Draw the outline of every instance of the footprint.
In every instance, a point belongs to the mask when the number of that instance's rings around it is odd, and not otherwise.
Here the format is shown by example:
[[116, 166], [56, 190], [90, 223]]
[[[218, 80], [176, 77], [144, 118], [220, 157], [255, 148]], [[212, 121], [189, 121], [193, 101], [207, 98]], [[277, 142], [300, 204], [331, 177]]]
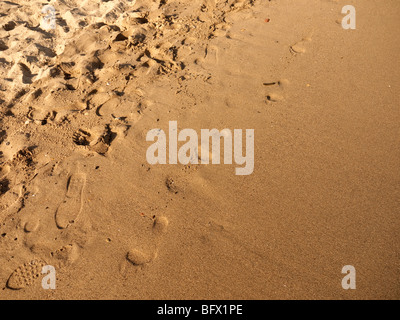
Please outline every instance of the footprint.
[[126, 258], [128, 261], [129, 262], [134, 265], [137, 266], [143, 265], [151, 262], [155, 257], [154, 255], [147, 254], [140, 250], [135, 249], [131, 249], [127, 254]]
[[296, 54], [301, 53], [305, 53], [306, 51], [305, 46], [304, 48], [304, 44], [301, 40], [301, 42], [299, 42], [291, 46], [290, 45], [290, 49], [291, 53]]
[[67, 190], [64, 201], [61, 203], [56, 212], [55, 217], [56, 224], [59, 229], [65, 229], [75, 222], [75, 221], [79, 216], [82, 210], [83, 204], [83, 192], [86, 181], [86, 174], [78, 172], [71, 175], [68, 181]]
[[108, 125], [106, 125], [102, 132], [97, 140], [95, 140], [95, 143], [90, 146], [89, 149], [96, 152], [101, 155], [105, 155], [107, 153], [112, 142], [116, 137], [115, 133], [111, 131], [111, 127]]
[[73, 138], [73, 142], [77, 145], [82, 146], [86, 146], [90, 145], [90, 144], [93, 139], [91, 134], [84, 130], [80, 129], [74, 133]]
[[177, 194], [179, 193], [179, 189], [176, 184], [174, 179], [170, 177], [169, 177], [165, 180], [165, 184], [169, 192], [174, 193], [172, 194]]
[[31, 220], [25, 223], [24, 226], [24, 231], [27, 233], [31, 233], [37, 231], [40, 225], [40, 224], [39, 220], [37, 220], [31, 219]]
[[27, 118], [35, 123], [39, 125], [46, 125], [46, 124], [55, 120], [58, 113], [54, 111], [50, 112], [46, 111], [48, 110], [38, 109], [30, 109], [30, 110], [27, 115]]
[[229, 29], [232, 27], [228, 24], [226, 23], [220, 23], [218, 24], [213, 26], [213, 28], [214, 30], [210, 32], [209, 37], [209, 39], [216, 37], [221, 37], [225, 36], [229, 37]]
[[207, 46], [207, 48], [205, 50], [205, 57], [204, 55], [205, 62], [215, 65], [217, 65], [219, 62], [219, 48], [215, 46], [211, 45], [212, 46]]
[[157, 217], [154, 222], [153, 227], [153, 233], [158, 236], [160, 236], [166, 233], [169, 223], [168, 219], [165, 217]]
[[17, 158], [18, 153], [27, 148], [29, 144], [28, 142], [29, 140], [24, 132], [18, 131], [11, 134], [8, 134], [7, 137], [0, 146], [0, 153], [1, 155], [4, 159], [4, 161], [9, 161], [11, 162], [16, 156]]
[[276, 102], [284, 100], [284, 97], [281, 95], [277, 93], [271, 93], [266, 96], [267, 101]]
[[126, 278], [128, 274], [129, 267], [131, 266], [138, 267], [142, 267], [152, 262], [157, 256], [157, 252], [156, 252], [152, 255], [141, 250], [137, 249], [131, 249], [126, 255], [124, 260], [119, 264], [119, 271], [120, 275]]
[[[156, 259], [158, 255], [158, 251], [161, 241], [162, 237], [167, 231], [168, 226], [169, 222], [167, 218], [162, 216], [163, 217], [158, 217], [153, 221], [152, 232], [153, 241], [155, 242], [153, 249], [143, 250], [136, 248], [130, 250], [126, 255], [126, 259], [121, 265], [120, 273], [124, 275], [126, 274], [126, 265], [130, 263], [135, 266], [143, 266], [150, 263]], [[150, 250], [153, 253], [149, 253]]]
[[62, 267], [71, 265], [76, 262], [79, 258], [80, 254], [79, 253], [79, 248], [77, 244], [69, 244], [51, 253], [52, 257], [57, 260], [59, 268], [60, 267]]
[[0, 181], [0, 219], [7, 215], [11, 212], [16, 212], [22, 207], [23, 203], [22, 197], [24, 188], [20, 185], [14, 187], [9, 190], [9, 181], [5, 178]]
[[268, 93], [266, 97], [266, 100], [272, 102], [276, 102], [284, 100], [284, 97], [282, 93], [285, 88], [289, 85], [289, 81], [287, 79], [284, 79], [274, 82], [263, 83], [264, 86], [272, 87], [276, 87], [275, 91]]
[[114, 118], [127, 119], [125, 118], [134, 119], [140, 112], [139, 106], [137, 101], [132, 101], [132, 100], [115, 96], [99, 106], [96, 112], [99, 116], [111, 116]]
[[[73, 137], [73, 141], [76, 145], [81, 146], [88, 147], [89, 150], [96, 152], [101, 155], [105, 155], [108, 151], [111, 144], [117, 136], [118, 133], [112, 131], [110, 124], [105, 126], [101, 126], [93, 128], [90, 132], [86, 130], [80, 129], [74, 133]], [[125, 133], [127, 129], [125, 131], [118, 127], [116, 131]]]
[[12, 273], [7, 282], [7, 288], [14, 290], [18, 290], [23, 289], [33, 284], [39, 278], [42, 273], [42, 268], [47, 264], [43, 260], [39, 259], [35, 259], [30, 262], [23, 265], [19, 267]]
[[312, 38], [312, 32], [310, 35], [305, 37], [300, 41], [289, 47], [290, 51], [293, 55], [305, 53], [306, 51], [306, 44], [307, 42], [311, 42]]

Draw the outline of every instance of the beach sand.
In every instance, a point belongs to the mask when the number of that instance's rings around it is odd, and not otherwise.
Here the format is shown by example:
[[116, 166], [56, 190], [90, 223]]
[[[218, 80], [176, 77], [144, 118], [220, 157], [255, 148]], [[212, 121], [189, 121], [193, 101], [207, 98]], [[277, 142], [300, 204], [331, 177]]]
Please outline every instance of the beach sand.
[[[0, 299], [400, 299], [400, 102], [400, 3], [396, 0], [374, 1], [310, 0], [227, 0], [49, 1], [46, 13], [42, 1], [0, 1], [0, 288]], [[147, 132], [158, 127], [168, 133], [170, 121], [176, 121], [179, 129], [254, 130], [254, 172], [248, 175], [235, 175], [236, 164], [149, 164], [146, 153], [152, 142], [146, 141]], [[55, 266], [56, 290], [43, 290], [41, 269], [46, 265]], [[356, 30], [342, 28], [342, 7], [352, 4], [356, 9]], [[356, 290], [344, 290], [342, 268], [350, 265], [356, 269]], [[43, 16], [53, 14], [54, 29]]]

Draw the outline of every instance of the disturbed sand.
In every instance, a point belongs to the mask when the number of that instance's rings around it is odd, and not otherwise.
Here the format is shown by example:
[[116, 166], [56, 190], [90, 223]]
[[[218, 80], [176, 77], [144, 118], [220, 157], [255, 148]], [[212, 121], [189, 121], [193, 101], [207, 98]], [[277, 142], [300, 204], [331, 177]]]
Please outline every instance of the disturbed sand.
[[[400, 3], [396, 0], [374, 1], [310, 0], [195, 0], [81, 1], [67, 0], [37, 1], [0, 1], [0, 287], [0, 299], [400, 299], [400, 110], [399, 106], [400, 88]], [[236, 164], [150, 165], [146, 158], [146, 134], [156, 127], [168, 132], [169, 121], [177, 121], [178, 129], [255, 129], [253, 174], [242, 176], [235, 175]], [[341, 7], [350, 4], [357, 9], [357, 30], [343, 30]], [[41, 268], [47, 264], [56, 267], [57, 290], [43, 290]], [[342, 267], [352, 264], [357, 272], [357, 290], [342, 289]], [[55, 29], [44, 29], [42, 8], [47, 3], [56, 9]]]

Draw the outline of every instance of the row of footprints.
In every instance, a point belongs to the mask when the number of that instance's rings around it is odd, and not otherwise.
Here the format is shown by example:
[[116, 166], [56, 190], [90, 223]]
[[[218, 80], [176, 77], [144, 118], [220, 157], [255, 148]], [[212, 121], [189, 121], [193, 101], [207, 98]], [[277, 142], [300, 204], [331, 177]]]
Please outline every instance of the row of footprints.
[[[79, 257], [80, 246], [76, 244], [69, 244], [51, 253], [49, 260], [38, 257], [16, 268], [11, 274], [7, 281], [6, 288], [14, 290], [20, 290], [31, 286], [46, 275], [45, 268], [48, 264], [57, 263], [58, 268], [74, 263]], [[58, 229], [65, 230], [72, 227], [77, 221], [82, 213], [83, 209], [86, 180], [86, 174], [77, 169], [67, 179], [64, 199], [57, 208], [55, 214], [55, 222]], [[120, 271], [124, 276], [128, 270], [129, 266], [136, 268], [151, 263], [157, 256], [158, 249], [161, 243], [162, 237], [166, 232], [168, 227], [169, 222], [166, 217], [160, 216], [152, 220], [151, 236], [153, 244], [150, 250], [144, 250], [138, 246], [128, 251], [123, 258]], [[37, 225], [33, 226], [26, 224], [25, 228], [27, 232], [33, 232], [37, 229]]]

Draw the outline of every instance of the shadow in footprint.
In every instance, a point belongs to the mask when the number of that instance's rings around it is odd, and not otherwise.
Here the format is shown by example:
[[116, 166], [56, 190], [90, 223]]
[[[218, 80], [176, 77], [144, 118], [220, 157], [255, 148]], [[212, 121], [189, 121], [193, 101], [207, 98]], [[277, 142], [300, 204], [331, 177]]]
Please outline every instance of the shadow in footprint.
[[19, 65], [23, 74], [22, 81], [25, 84], [32, 84], [32, 78], [36, 76], [38, 74], [32, 74], [29, 68], [29, 67], [22, 63], [19, 63]]
[[1, 196], [6, 193], [6, 192], [10, 190], [9, 185], [9, 180], [7, 179], [4, 179], [0, 180], [0, 196]]
[[37, 43], [35, 43], [35, 45], [38, 49], [39, 51], [39, 55], [42, 51], [47, 57], [51, 57], [51, 58], [56, 56], [56, 54], [49, 48], [43, 46]]
[[8, 46], [3, 42], [5, 41], [0, 40], [0, 51], [4, 51], [8, 49]]

